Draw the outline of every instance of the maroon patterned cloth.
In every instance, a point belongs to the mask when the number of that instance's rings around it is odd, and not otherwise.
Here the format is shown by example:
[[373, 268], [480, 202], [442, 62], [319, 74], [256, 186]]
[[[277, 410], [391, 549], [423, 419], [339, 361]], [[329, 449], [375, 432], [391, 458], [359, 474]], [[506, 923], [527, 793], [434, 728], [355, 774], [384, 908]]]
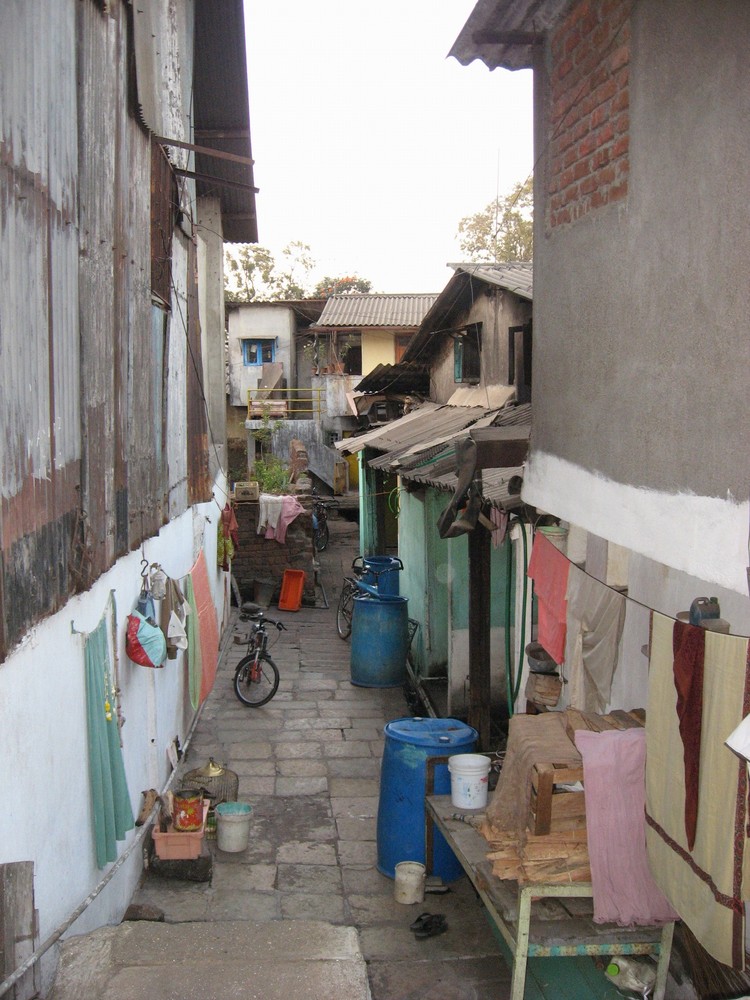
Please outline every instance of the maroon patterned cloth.
[[705, 644], [705, 629], [676, 620], [673, 632], [673, 670], [675, 687], [677, 692], [677, 714], [679, 722], [679, 730], [683, 745], [683, 756], [685, 780], [685, 831], [689, 850], [693, 851], [697, 825], [703, 697], [703, 683]]

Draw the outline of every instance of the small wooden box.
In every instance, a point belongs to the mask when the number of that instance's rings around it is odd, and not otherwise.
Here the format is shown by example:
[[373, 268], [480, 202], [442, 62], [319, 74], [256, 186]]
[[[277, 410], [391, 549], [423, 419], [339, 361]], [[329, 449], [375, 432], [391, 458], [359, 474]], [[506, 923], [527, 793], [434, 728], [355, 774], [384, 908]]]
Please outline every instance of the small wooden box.
[[583, 781], [583, 769], [547, 763], [533, 765], [528, 820], [528, 828], [533, 834], [541, 835], [559, 831], [584, 828], [586, 823], [584, 792], [564, 790], [558, 786]]
[[235, 483], [234, 494], [235, 500], [239, 502], [247, 502], [258, 501], [259, 497], [259, 485], [257, 481], [243, 481]]

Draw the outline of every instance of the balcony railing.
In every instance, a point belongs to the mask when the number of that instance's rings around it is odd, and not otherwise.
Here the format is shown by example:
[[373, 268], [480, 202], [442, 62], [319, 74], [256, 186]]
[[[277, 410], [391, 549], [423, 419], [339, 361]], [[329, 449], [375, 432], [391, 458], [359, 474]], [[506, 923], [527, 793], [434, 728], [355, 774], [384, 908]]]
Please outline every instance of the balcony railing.
[[326, 391], [324, 387], [305, 387], [268, 390], [264, 389], [248, 390], [248, 399], [247, 420], [260, 419], [267, 416], [271, 419], [320, 419], [323, 407], [321, 400]]

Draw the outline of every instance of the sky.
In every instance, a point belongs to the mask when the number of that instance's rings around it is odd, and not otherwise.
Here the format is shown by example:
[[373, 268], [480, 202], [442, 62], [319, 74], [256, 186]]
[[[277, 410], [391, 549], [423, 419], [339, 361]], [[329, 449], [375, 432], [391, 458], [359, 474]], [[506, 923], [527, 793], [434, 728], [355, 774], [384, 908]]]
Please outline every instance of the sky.
[[532, 71], [489, 70], [477, 60], [466, 68], [447, 55], [474, 6], [474, 0], [245, 0], [251, 133], [258, 211], [259, 243], [277, 254], [291, 241], [307, 242], [317, 263], [312, 279], [355, 274], [371, 281], [373, 292], [440, 292], [452, 274], [446, 263], [462, 259], [457, 238], [459, 220], [483, 209], [532, 173]]

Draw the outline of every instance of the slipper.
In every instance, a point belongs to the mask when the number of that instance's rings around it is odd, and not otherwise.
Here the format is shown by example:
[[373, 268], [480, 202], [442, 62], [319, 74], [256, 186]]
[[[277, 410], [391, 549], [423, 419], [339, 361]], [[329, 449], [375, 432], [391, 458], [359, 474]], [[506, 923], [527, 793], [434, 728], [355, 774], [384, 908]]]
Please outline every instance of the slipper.
[[414, 932], [424, 929], [426, 925], [432, 918], [432, 914], [425, 912], [417, 917], [411, 924], [409, 929]]
[[424, 923], [422, 927], [414, 932], [415, 938], [419, 940], [438, 935], [446, 931], [447, 927], [445, 916], [441, 914], [436, 914]]

